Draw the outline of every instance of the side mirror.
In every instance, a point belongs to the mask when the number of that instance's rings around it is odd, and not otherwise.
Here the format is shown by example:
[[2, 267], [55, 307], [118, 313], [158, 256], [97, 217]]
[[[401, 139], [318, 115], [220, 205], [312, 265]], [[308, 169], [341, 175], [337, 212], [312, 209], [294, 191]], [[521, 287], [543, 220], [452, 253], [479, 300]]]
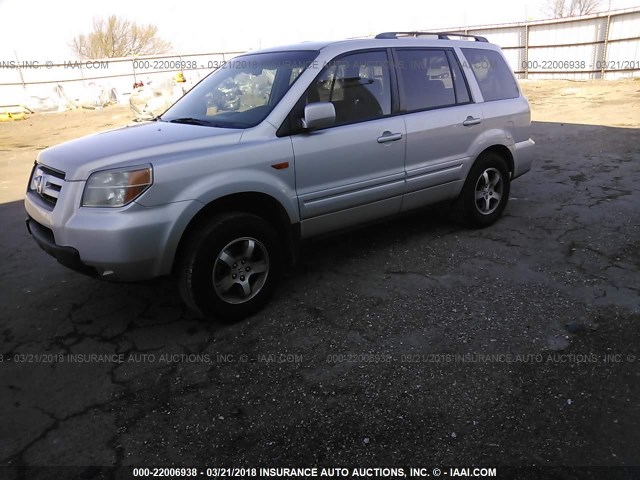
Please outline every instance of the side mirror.
[[309, 131], [330, 126], [335, 124], [336, 117], [335, 108], [333, 104], [329, 102], [318, 102], [306, 105], [304, 111], [304, 117], [302, 120], [302, 126], [305, 130]]

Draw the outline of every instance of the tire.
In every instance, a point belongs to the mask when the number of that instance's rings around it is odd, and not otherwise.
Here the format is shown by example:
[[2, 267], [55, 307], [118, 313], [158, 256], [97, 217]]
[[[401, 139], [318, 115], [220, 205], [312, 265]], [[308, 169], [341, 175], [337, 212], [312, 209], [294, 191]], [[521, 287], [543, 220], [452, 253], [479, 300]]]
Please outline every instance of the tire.
[[281, 243], [275, 230], [267, 221], [255, 215], [242, 213], [231, 213], [215, 216], [192, 233], [182, 250], [176, 273], [181, 296], [187, 305], [196, 312], [207, 318], [221, 318], [231, 320], [242, 319], [258, 311], [265, 304], [272, 294], [278, 282], [282, 268], [282, 258]]
[[495, 223], [502, 214], [508, 202], [510, 190], [510, 177], [506, 162], [500, 155], [494, 152], [486, 152], [479, 157], [470, 170], [460, 195], [454, 205], [455, 216], [462, 225], [472, 228], [483, 228]]

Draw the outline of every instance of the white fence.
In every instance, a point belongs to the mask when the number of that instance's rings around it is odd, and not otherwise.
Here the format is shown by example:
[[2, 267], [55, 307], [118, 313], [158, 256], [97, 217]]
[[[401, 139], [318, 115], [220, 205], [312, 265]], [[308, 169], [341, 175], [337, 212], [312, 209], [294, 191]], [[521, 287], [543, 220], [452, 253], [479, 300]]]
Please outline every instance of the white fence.
[[20, 59], [0, 61], [0, 106], [11, 106], [24, 104], [27, 97], [49, 97], [56, 94], [56, 86], [62, 86], [67, 97], [74, 99], [81, 98], [92, 85], [98, 85], [110, 89], [114, 88], [121, 94], [129, 94], [133, 89], [134, 83], [140, 82], [159, 81], [172, 78], [176, 72], [182, 72], [192, 85], [204, 76], [241, 52], [216, 52], [210, 53], [183, 55], [169, 55], [105, 59], [86, 61], [71, 60], [58, 63], [41, 60], [26, 60]]
[[[564, 19], [462, 28], [448, 30], [486, 36], [490, 41], [501, 46], [514, 72], [521, 78], [609, 79], [636, 76], [640, 76], [640, 7]], [[99, 60], [86, 62], [69, 61], [61, 63], [20, 59], [0, 61], [0, 106], [22, 105], [27, 97], [49, 97], [60, 84], [70, 99], [80, 98], [83, 91], [93, 84], [115, 89], [122, 94], [131, 92], [134, 82], [165, 79], [183, 71], [190, 83], [195, 83], [206, 74], [241, 52], [218, 52], [201, 54], [153, 56]]]
[[640, 7], [596, 14], [587, 16], [543, 21], [456, 29], [455, 31], [485, 36], [492, 42], [500, 45], [514, 71], [520, 78], [607, 79], [640, 76]]

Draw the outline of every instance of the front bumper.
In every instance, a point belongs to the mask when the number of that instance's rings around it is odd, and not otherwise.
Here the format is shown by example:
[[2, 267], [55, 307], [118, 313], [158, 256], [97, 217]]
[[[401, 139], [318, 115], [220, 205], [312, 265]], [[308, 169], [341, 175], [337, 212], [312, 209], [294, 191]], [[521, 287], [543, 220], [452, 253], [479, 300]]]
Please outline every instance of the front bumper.
[[38, 245], [46, 252], [57, 260], [61, 264], [73, 270], [92, 276], [99, 275], [96, 269], [85, 264], [81, 261], [79, 253], [75, 248], [69, 247], [65, 247], [56, 245], [52, 231], [32, 219], [29, 216], [26, 220], [27, 229]]
[[178, 202], [152, 207], [144, 207], [135, 203], [119, 208], [79, 208], [76, 202], [65, 201], [64, 194], [70, 195], [75, 186], [66, 182], [61, 196], [53, 210], [45, 208], [34, 193], [28, 192], [25, 199], [25, 207], [28, 215], [27, 228], [40, 247], [64, 265], [76, 271], [110, 280], [127, 281], [145, 280], [170, 273], [177, 248], [184, 229], [202, 205], [197, 202]]

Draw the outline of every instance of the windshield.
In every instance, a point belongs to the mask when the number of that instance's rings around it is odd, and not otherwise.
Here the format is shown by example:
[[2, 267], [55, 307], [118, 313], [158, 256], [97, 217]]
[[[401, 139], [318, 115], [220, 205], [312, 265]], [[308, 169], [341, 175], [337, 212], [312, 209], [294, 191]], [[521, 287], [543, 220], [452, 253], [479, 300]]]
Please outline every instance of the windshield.
[[205, 78], [160, 117], [162, 121], [228, 128], [245, 128], [257, 125], [271, 112], [305, 68], [312, 63], [319, 52], [313, 51], [293, 51], [246, 55], [234, 58]]

